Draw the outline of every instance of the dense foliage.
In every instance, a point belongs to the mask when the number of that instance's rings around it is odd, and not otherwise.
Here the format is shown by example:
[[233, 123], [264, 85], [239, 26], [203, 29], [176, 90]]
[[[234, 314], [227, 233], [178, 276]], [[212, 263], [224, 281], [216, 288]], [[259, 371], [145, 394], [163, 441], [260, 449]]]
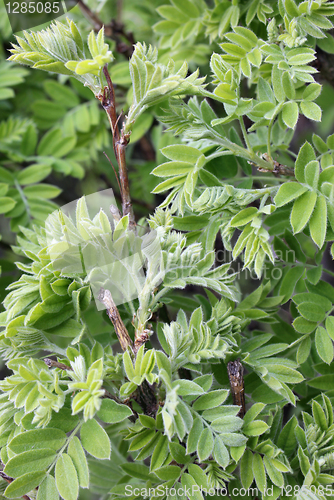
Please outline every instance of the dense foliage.
[[[334, 128], [333, 27], [334, 3], [326, 0], [219, 0], [87, 1], [53, 23], [13, 37], [4, 9], [0, 4], [0, 149], [1, 277], [0, 349], [5, 377], [0, 383], [0, 498], [55, 500], [138, 498], [185, 499], [228, 498], [323, 500], [334, 495], [334, 347], [334, 274], [331, 269], [334, 252]], [[102, 207], [102, 194], [94, 208], [88, 196], [106, 189], [111, 201]]]

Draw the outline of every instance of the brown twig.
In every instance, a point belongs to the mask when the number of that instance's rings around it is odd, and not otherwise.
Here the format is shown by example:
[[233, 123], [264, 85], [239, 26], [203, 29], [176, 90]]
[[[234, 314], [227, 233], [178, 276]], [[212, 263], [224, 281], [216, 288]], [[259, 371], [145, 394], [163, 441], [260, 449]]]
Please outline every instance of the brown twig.
[[280, 176], [281, 175], [293, 177], [295, 176], [294, 169], [286, 166], [282, 164], [275, 160], [270, 160], [269, 156], [266, 152], [262, 155], [262, 159], [264, 159], [268, 162], [272, 162], [274, 168], [270, 170], [266, 170], [266, 169], [262, 167], [258, 167], [259, 172], [270, 172], [276, 176]]
[[[135, 354], [141, 345], [148, 340], [148, 336], [144, 335], [145, 331], [141, 336], [136, 339], [135, 345], [134, 345], [122, 320], [109, 290], [105, 290], [101, 288], [98, 299], [106, 306], [107, 313], [114, 326], [118, 338], [121, 346], [124, 351], [130, 346]], [[151, 385], [145, 380], [137, 389], [132, 397], [136, 400], [143, 410], [145, 414], [150, 416], [155, 417], [158, 410], [159, 406], [156, 394], [156, 384]]]
[[126, 147], [129, 142], [129, 135], [119, 131], [118, 122], [119, 118], [117, 116], [116, 109], [114, 88], [106, 64], [103, 69], [103, 70], [107, 83], [107, 87], [104, 88], [103, 94], [99, 96], [102, 106], [106, 112], [108, 117], [113, 136], [113, 144], [115, 156], [117, 160], [119, 168], [119, 179], [121, 187], [122, 207], [123, 216], [129, 215], [130, 227], [135, 227], [135, 221], [130, 194], [128, 177], [125, 153]]
[[[0, 477], [4, 479], [6, 482], [10, 484], [11, 483], [14, 481], [14, 478], [11, 477], [6, 474], [2, 471], [0, 471]], [[25, 500], [31, 500], [30, 496], [24, 495], [20, 498], [23, 498]]]
[[243, 371], [243, 367], [239, 359], [235, 361], [230, 361], [227, 366], [228, 375], [234, 404], [240, 406], [240, 410], [238, 416], [242, 419], [246, 412], [245, 401], [244, 384]]
[[[150, 211], [154, 211], [155, 207], [154, 205], [143, 200], [137, 198], [131, 197], [131, 198], [133, 205], [138, 205]], [[105, 182], [106, 186], [113, 189], [114, 186], [112, 184], [108, 178], [103, 172], [101, 175], [100, 173], [100, 178]], [[121, 196], [118, 192], [114, 191], [114, 197], [121, 201]]]
[[295, 176], [294, 169], [292, 168], [290, 168], [274, 160], [274, 168], [272, 172], [274, 175], [279, 176], [281, 175], [293, 177]]
[[73, 371], [73, 369], [72, 367], [60, 362], [53, 360], [49, 358], [44, 358], [44, 361], [46, 365], [50, 368], [54, 367], [62, 370], [66, 370]]
[[133, 343], [125, 326], [121, 318], [118, 310], [111, 295], [110, 291], [105, 289], [101, 288], [98, 298], [106, 307], [107, 313], [110, 319], [113, 324], [114, 328], [122, 349], [125, 351], [129, 347], [133, 348]]
[[135, 400], [141, 407], [146, 415], [150, 416], [155, 418], [159, 408], [159, 404], [158, 399], [156, 395], [156, 391], [157, 383], [150, 385], [145, 379], [141, 386], [139, 386], [133, 396]]
[[[94, 30], [97, 31], [101, 29], [103, 25], [104, 25], [105, 36], [112, 39], [116, 41], [116, 48], [117, 52], [121, 53], [128, 57], [131, 57], [133, 50], [133, 46], [135, 42], [134, 38], [132, 33], [128, 33], [124, 31], [124, 25], [117, 20], [111, 20], [109, 24], [104, 24], [99, 18], [82, 0], [78, 0], [77, 2], [80, 8], [86, 17], [93, 25]], [[123, 38], [128, 42], [126, 43], [121, 39]]]
[[135, 332], [134, 352], [135, 354], [136, 355], [141, 346], [145, 344], [149, 339], [150, 337], [149, 332], [151, 331], [147, 330], [142, 331], [144, 332]]

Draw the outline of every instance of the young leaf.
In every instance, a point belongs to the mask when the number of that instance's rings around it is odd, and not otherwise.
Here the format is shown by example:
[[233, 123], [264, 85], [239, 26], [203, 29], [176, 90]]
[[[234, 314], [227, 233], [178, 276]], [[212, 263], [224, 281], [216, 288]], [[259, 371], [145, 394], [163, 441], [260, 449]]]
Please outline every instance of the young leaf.
[[250, 450], [246, 449], [245, 452], [242, 457], [240, 463], [240, 476], [242, 484], [245, 489], [248, 489], [251, 485], [253, 481], [254, 478], [253, 473], [253, 454]]
[[14, 499], [21, 497], [35, 488], [40, 485], [43, 480], [45, 476], [45, 472], [36, 472], [32, 473], [27, 473], [19, 477], [9, 484], [5, 490], [4, 494], [7, 498]]
[[128, 406], [119, 404], [113, 400], [104, 398], [102, 402], [100, 409], [97, 413], [97, 416], [104, 422], [112, 424], [115, 423], [120, 422], [124, 420], [132, 415], [132, 411]]
[[332, 363], [334, 352], [333, 347], [333, 343], [326, 330], [322, 327], [318, 327], [316, 331], [315, 342], [316, 340], [316, 348], [319, 355], [324, 362], [328, 364]]
[[56, 456], [55, 450], [49, 449], [40, 449], [38, 450], [31, 450], [14, 456], [6, 465], [4, 472], [12, 477], [17, 477], [21, 476], [25, 474], [39, 471], [43, 471], [50, 466]]
[[89, 488], [89, 471], [86, 457], [83, 449], [79, 439], [75, 435], [68, 446], [68, 454], [72, 461], [77, 473], [79, 484], [82, 488]]
[[72, 460], [68, 454], [64, 453], [58, 458], [55, 469], [55, 475], [56, 485], [59, 493], [64, 500], [77, 500], [79, 492], [79, 486], [77, 473]]
[[266, 491], [267, 485], [266, 474], [261, 455], [257, 453], [256, 452], [253, 456], [252, 470], [256, 484], [260, 491], [263, 493]]
[[315, 206], [317, 199], [317, 194], [312, 191], [306, 191], [302, 196], [295, 200], [293, 208], [291, 214], [291, 225], [295, 234], [302, 231], [309, 220], [311, 216]]
[[325, 240], [327, 229], [327, 206], [325, 198], [320, 194], [317, 198], [315, 206], [309, 224], [311, 236], [313, 240], [317, 245], [320, 249], [323, 245]]
[[59, 496], [55, 481], [56, 480], [52, 477], [54, 476], [47, 475], [40, 485], [38, 491], [36, 500], [59, 500]]
[[198, 439], [197, 452], [200, 461], [206, 460], [212, 453], [214, 445], [214, 441], [212, 433], [210, 429], [209, 428], [205, 428], [202, 432]]
[[19, 454], [32, 449], [41, 449], [46, 448], [56, 450], [60, 449], [64, 444], [66, 440], [66, 434], [59, 429], [46, 428], [44, 429], [36, 429], [27, 431], [19, 434], [10, 441], [9, 446], [14, 453]]
[[81, 441], [83, 446], [87, 452], [96, 458], [101, 459], [109, 459], [111, 450], [111, 446], [109, 438], [106, 432], [98, 423], [95, 419], [91, 419], [84, 423], [80, 431]]

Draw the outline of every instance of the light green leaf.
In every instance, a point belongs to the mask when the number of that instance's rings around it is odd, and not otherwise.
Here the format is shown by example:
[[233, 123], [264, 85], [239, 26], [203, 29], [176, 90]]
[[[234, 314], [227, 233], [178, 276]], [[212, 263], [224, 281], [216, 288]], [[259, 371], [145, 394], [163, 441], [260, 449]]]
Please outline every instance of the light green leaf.
[[32, 448], [37, 449], [50, 449], [57, 450], [61, 448], [64, 444], [66, 440], [66, 434], [62, 430], [53, 428], [46, 428], [44, 429], [35, 429], [27, 431], [17, 435], [10, 441], [8, 445], [13, 452], [17, 454], [22, 453], [26, 451], [30, 451]]
[[177, 393], [182, 396], [193, 395], [200, 395], [204, 393], [204, 392], [203, 388], [194, 382], [190, 380], [182, 379], [178, 379], [180, 380], [176, 380], [173, 384], [174, 387], [179, 386], [177, 389]]
[[200, 397], [194, 402], [193, 407], [194, 410], [199, 411], [214, 408], [221, 405], [226, 399], [228, 395], [228, 390], [214, 390]]
[[296, 126], [298, 119], [299, 112], [297, 103], [293, 101], [290, 101], [285, 104], [282, 111], [282, 117], [284, 122], [288, 127], [292, 129]]
[[89, 488], [89, 471], [86, 457], [83, 449], [79, 439], [75, 436], [71, 441], [68, 447], [68, 454], [72, 460], [74, 467], [75, 467], [79, 482], [79, 485], [83, 488]]
[[[264, 409], [265, 405], [266, 404], [260, 403], [256, 403], [254, 404], [253, 404], [244, 417], [244, 425], [249, 423], [253, 421], [258, 414]], [[256, 351], [257, 353], [260, 349]], [[288, 346], [287, 344], [284, 345]]]
[[17, 202], [13, 199], [9, 197], [0, 197], [0, 214], [6, 213], [10, 211], [15, 207], [16, 203]]
[[81, 440], [82, 444], [86, 451], [96, 458], [101, 459], [109, 459], [111, 450], [111, 446], [109, 438], [105, 431], [98, 423], [95, 419], [91, 419], [84, 423], [80, 431]]
[[246, 449], [245, 452], [242, 457], [240, 463], [240, 476], [243, 487], [247, 489], [251, 486], [252, 483], [254, 478], [253, 475], [253, 454], [250, 450]]
[[181, 477], [181, 483], [185, 491], [191, 491], [192, 493], [191, 495], [194, 500], [203, 500], [203, 496], [194, 478], [188, 473], [183, 473]]
[[20, 171], [17, 175], [17, 181], [22, 185], [26, 185], [35, 183], [39, 182], [43, 180], [51, 173], [51, 169], [50, 165], [44, 164], [36, 164], [28, 167]]
[[151, 464], [150, 468], [153, 472], [154, 471], [162, 466], [166, 459], [168, 454], [169, 449], [168, 444], [168, 437], [164, 435], [161, 434], [157, 443], [154, 451], [151, 458]]
[[179, 478], [181, 471], [180, 467], [176, 466], [168, 465], [170, 466], [165, 466], [160, 468], [154, 472], [159, 478], [160, 479], [164, 481], [172, 480], [176, 481]]
[[195, 164], [200, 156], [202, 156], [202, 152], [192, 147], [184, 145], [171, 145], [165, 147], [161, 149], [161, 153], [166, 157], [171, 160], [181, 162], [185, 162]]
[[277, 444], [279, 448], [283, 449], [288, 457], [293, 453], [297, 445], [297, 440], [295, 434], [295, 429], [298, 424], [298, 421], [295, 415], [285, 424], [278, 438]]
[[202, 432], [198, 439], [197, 452], [200, 461], [206, 460], [212, 453], [214, 445], [214, 441], [212, 433], [210, 429], [209, 428], [205, 428]]
[[249, 207], [247, 208], [242, 210], [235, 216], [234, 216], [230, 222], [231, 227], [237, 227], [242, 226], [254, 219], [258, 212], [258, 209], [255, 207]]
[[243, 433], [247, 436], [258, 436], [264, 433], [269, 428], [267, 424], [264, 421], [260, 420], [255, 420], [243, 426]]
[[24, 452], [20, 454], [16, 455], [7, 462], [4, 472], [12, 477], [17, 477], [21, 476], [25, 474], [44, 470], [51, 465], [56, 455], [55, 451], [51, 449], [40, 449], [36, 450], [32, 450]]
[[256, 452], [253, 456], [253, 461], [252, 466], [254, 478], [257, 486], [262, 493], [266, 492], [267, 485], [266, 474], [261, 455], [257, 453]]
[[334, 374], [331, 374], [327, 375], [319, 376], [313, 379], [309, 380], [308, 380], [307, 384], [311, 387], [318, 389], [322, 391], [327, 391], [332, 390], [334, 383]]
[[174, 187], [175, 187], [185, 183], [186, 178], [185, 174], [180, 176], [175, 177], [166, 180], [157, 185], [152, 191], [152, 193], [158, 194]]
[[194, 167], [193, 163], [190, 163], [178, 161], [171, 161], [162, 164], [155, 168], [151, 173], [159, 177], [169, 177], [187, 174], [191, 171]]
[[296, 266], [289, 269], [285, 275], [280, 286], [279, 295], [283, 296], [282, 303], [284, 303], [291, 298], [292, 295], [295, 288], [296, 284], [303, 274], [305, 269], [301, 266]]
[[36, 472], [32, 473], [28, 473], [16, 479], [6, 487], [4, 494], [7, 498], [14, 499], [21, 497], [35, 488], [40, 485], [45, 476], [45, 472]]
[[308, 185], [313, 189], [317, 189], [319, 180], [320, 170], [319, 162], [315, 161], [311, 161], [306, 165], [305, 170], [305, 180]]
[[297, 355], [296, 359], [298, 364], [300, 365], [304, 363], [307, 359], [310, 353], [311, 345], [311, 339], [309, 335], [301, 342], [300, 343], [297, 351]]
[[195, 452], [197, 448], [198, 438], [201, 434], [203, 430], [203, 424], [200, 418], [195, 418], [193, 424], [193, 425], [189, 433], [187, 441], [187, 454], [190, 454]]
[[308, 101], [312, 101], [314, 100], [320, 95], [322, 87], [320, 84], [316, 83], [311, 83], [305, 87], [305, 89], [303, 92], [302, 99]]
[[315, 339], [316, 347], [318, 353], [322, 360], [329, 365], [332, 362], [334, 353], [333, 348], [333, 343], [326, 330], [322, 327], [318, 327], [316, 331]]
[[291, 223], [294, 233], [298, 233], [302, 231], [306, 225], [309, 220], [311, 216], [316, 203], [317, 197], [316, 192], [310, 191], [306, 192], [294, 202], [294, 205], [291, 214]]
[[263, 457], [263, 462], [264, 464], [269, 477], [274, 484], [279, 487], [282, 487], [284, 484], [284, 479], [282, 473], [278, 470], [276, 468], [273, 463], [271, 459], [266, 456]]
[[300, 333], [307, 334], [312, 333], [315, 329], [317, 325], [317, 323], [315, 322], [311, 322], [302, 317], [298, 317], [293, 321], [293, 325], [294, 329]]
[[316, 104], [316, 103], [309, 101], [302, 101], [300, 104], [301, 111], [303, 115], [310, 119], [314, 121], [321, 121], [322, 113], [321, 107]]
[[28, 199], [42, 198], [43, 199], [51, 199], [56, 197], [60, 194], [62, 190], [59, 188], [55, 186], [41, 183], [41, 184], [34, 185], [23, 188], [23, 191], [25, 195]]
[[297, 306], [297, 308], [301, 315], [307, 320], [313, 322], [319, 322], [323, 321], [326, 315], [326, 311], [324, 308], [317, 304], [310, 302], [303, 302], [303, 303]]
[[319, 427], [322, 431], [327, 431], [328, 427], [328, 424], [326, 416], [324, 411], [320, 404], [315, 400], [313, 400], [312, 403], [312, 412], [315, 422]]
[[237, 98], [236, 91], [232, 90], [230, 85], [226, 83], [220, 83], [216, 88], [214, 91], [215, 96], [216, 95], [224, 101], [226, 101], [230, 102]]
[[268, 101], [274, 103], [272, 104], [276, 104], [276, 100], [273, 92], [268, 82], [261, 77], [260, 76], [258, 84], [258, 88], [259, 100], [262, 101]]
[[215, 438], [214, 445], [213, 455], [218, 464], [225, 469], [229, 463], [229, 454], [227, 449], [223, 441], [220, 436], [216, 436]]
[[296, 182], [286, 182], [281, 185], [274, 199], [276, 206], [279, 207], [284, 205], [297, 198], [307, 191], [307, 187], [300, 184]]
[[334, 317], [332, 316], [328, 316], [326, 319], [326, 324], [325, 322], [326, 329], [328, 333], [332, 340], [334, 340]]
[[151, 429], [147, 429], [136, 435], [136, 436], [132, 441], [128, 450], [135, 451], [140, 449], [149, 443], [156, 435], [156, 434], [155, 430]]
[[328, 152], [328, 148], [326, 143], [325, 143], [321, 137], [316, 134], [313, 134], [312, 137], [312, 141], [314, 145], [319, 152], [323, 154], [325, 154]]
[[240, 418], [232, 416], [226, 416], [224, 417], [220, 417], [216, 419], [212, 422], [212, 428], [218, 432], [223, 433], [228, 433], [237, 431], [243, 426], [243, 422]]
[[63, 453], [58, 459], [56, 464], [55, 471], [55, 475], [56, 485], [59, 493], [64, 500], [77, 500], [79, 492], [79, 485], [78, 480], [77, 473], [72, 460], [69, 455]]
[[296, 180], [302, 183], [306, 182], [305, 181], [305, 177], [304, 170], [306, 165], [311, 161], [316, 159], [315, 153], [313, 147], [307, 142], [305, 142], [303, 146], [300, 148], [295, 164], [295, 174]]
[[102, 402], [100, 410], [97, 413], [97, 415], [102, 421], [110, 424], [120, 422], [132, 415], [132, 411], [128, 406], [120, 404], [110, 399], [105, 398]]
[[45, 479], [42, 482], [39, 487], [36, 500], [59, 500], [59, 496], [55, 481], [56, 480], [52, 477], [54, 476], [47, 475]]
[[325, 240], [327, 229], [327, 206], [326, 201], [323, 195], [319, 195], [316, 202], [309, 224], [311, 236], [313, 240], [319, 248], [322, 248]]
[[283, 73], [282, 81], [283, 87], [286, 97], [290, 100], [294, 100], [295, 98], [296, 93], [295, 91], [295, 87], [293, 83], [290, 75], [287, 71]]

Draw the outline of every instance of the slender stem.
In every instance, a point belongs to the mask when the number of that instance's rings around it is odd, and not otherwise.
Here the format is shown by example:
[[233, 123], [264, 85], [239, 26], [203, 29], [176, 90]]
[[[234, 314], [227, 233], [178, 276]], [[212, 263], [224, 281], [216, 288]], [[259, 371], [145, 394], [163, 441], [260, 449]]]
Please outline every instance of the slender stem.
[[118, 310], [114, 302], [111, 294], [109, 290], [104, 290], [102, 287], [99, 294], [99, 299], [105, 306], [107, 310], [107, 313], [113, 325], [122, 349], [124, 352], [129, 347], [133, 350], [133, 343], [125, 326], [121, 318]]
[[19, 193], [23, 202], [30, 221], [32, 220], [32, 217], [30, 207], [27, 199], [20, 185], [16, 179], [15, 182], [15, 186]]
[[51, 465], [47, 471], [47, 473], [48, 475], [56, 464], [58, 459], [62, 454], [65, 450], [71, 441], [75, 436], [78, 432], [79, 430], [82, 426], [84, 422], [83, 421], [80, 421], [74, 429], [72, 433], [68, 436], [66, 441], [64, 445], [58, 452], [56, 456]]
[[241, 129], [244, 139], [245, 142], [248, 150], [251, 151], [252, 151], [252, 147], [249, 141], [249, 139], [245, 126], [244, 121], [242, 116], [240, 119], [239, 117], [239, 121]]
[[124, 129], [120, 134], [118, 125], [119, 119], [117, 116], [114, 89], [106, 64], [103, 70], [107, 83], [102, 96], [99, 96], [102, 105], [107, 114], [113, 137], [113, 145], [115, 154], [119, 168], [119, 177], [121, 189], [122, 207], [123, 216], [129, 215], [130, 227], [135, 227], [135, 221], [130, 194], [128, 175], [127, 171], [125, 151], [129, 140], [129, 134], [124, 133]]
[[273, 124], [273, 119], [271, 119], [268, 127], [267, 144], [267, 153], [270, 160], [272, 159], [271, 152], [271, 132]]

